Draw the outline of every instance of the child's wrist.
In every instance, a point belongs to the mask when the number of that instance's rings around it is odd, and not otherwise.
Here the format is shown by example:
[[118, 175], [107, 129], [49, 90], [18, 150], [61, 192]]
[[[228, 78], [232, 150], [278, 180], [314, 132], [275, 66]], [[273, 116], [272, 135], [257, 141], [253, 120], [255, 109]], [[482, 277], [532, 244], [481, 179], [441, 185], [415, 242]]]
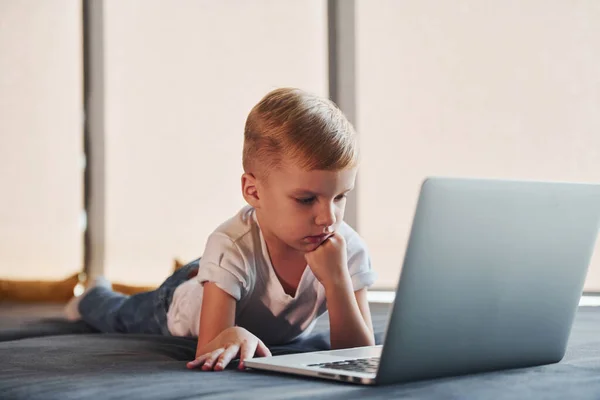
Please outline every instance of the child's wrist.
[[352, 285], [351, 278], [347, 270], [343, 270], [340, 274], [333, 275], [328, 277], [326, 281], [322, 282], [326, 293], [330, 292], [348, 289], [352, 290]]

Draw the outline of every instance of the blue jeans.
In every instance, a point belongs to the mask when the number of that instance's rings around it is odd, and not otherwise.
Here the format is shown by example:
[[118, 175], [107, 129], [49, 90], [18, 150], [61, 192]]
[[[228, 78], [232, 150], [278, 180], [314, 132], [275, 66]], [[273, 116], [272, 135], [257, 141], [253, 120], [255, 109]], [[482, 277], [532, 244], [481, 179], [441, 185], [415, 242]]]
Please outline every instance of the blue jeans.
[[175, 272], [156, 290], [137, 294], [129, 296], [115, 292], [108, 288], [99, 286], [88, 291], [79, 304], [79, 311], [83, 320], [94, 328], [106, 333], [134, 333], [157, 334], [170, 336], [167, 323], [167, 313], [176, 288], [189, 279], [190, 274], [197, 270], [199, 265], [198, 258]]

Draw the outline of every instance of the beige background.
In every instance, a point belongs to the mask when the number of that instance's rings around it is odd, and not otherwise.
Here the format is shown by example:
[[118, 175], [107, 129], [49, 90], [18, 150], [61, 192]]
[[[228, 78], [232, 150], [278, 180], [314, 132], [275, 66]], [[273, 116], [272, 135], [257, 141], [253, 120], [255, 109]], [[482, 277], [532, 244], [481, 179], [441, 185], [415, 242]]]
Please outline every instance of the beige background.
[[232, 217], [244, 203], [240, 190], [242, 140], [245, 118], [250, 109], [267, 91], [279, 86], [297, 86], [324, 95], [328, 95], [326, 1], [211, 1], [130, 1], [108, 0], [105, 7], [106, 190], [105, 273], [112, 280], [148, 284], [160, 283], [169, 273], [174, 256], [188, 261], [201, 255], [208, 235], [227, 218]]
[[[356, 0], [357, 126], [361, 136], [363, 165], [358, 186], [358, 229], [368, 242], [379, 277], [376, 287], [391, 288], [396, 284], [420, 182], [427, 175], [440, 175], [583, 181], [600, 181], [600, 3], [595, 1], [432, 1]], [[103, 1], [105, 170], [104, 213], [105, 274], [112, 280], [141, 284], [158, 284], [169, 273], [174, 256], [186, 261], [201, 255], [208, 233], [243, 205], [240, 189], [242, 129], [248, 109], [267, 91], [278, 86], [296, 86], [327, 95], [327, 17], [325, 0], [177, 1], [107, 0]], [[0, 187], [0, 277], [59, 278], [81, 269], [82, 239], [79, 219], [82, 206], [81, 136], [82, 84], [81, 3], [75, 0], [50, 2], [0, 0]], [[600, 291], [600, 251], [596, 253], [585, 288]]]
[[[357, 115], [364, 161], [360, 177], [358, 227], [372, 250], [374, 265], [380, 275], [377, 286], [392, 287], [396, 284], [421, 181], [427, 175], [440, 175], [600, 182], [600, 1], [521, 1], [463, 0], [450, 2], [434, 1], [357, 0]], [[600, 251], [596, 251], [586, 285], [587, 289], [600, 290]]]
[[38, 279], [62, 277], [82, 269], [82, 238], [80, 220], [83, 199], [82, 174], [82, 75], [81, 2], [76, 0], [51, 1], [24, 0], [20, 1], [0, 0], [0, 266], [0, 277], [9, 278]]

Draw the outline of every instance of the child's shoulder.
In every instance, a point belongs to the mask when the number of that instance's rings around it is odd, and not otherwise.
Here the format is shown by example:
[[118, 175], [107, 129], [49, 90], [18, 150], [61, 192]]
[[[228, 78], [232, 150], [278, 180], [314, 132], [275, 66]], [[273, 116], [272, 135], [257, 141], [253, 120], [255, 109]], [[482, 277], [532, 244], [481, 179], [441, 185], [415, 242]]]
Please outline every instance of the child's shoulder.
[[256, 275], [252, 255], [252, 246], [253, 240], [252, 233], [254, 224], [253, 209], [245, 206], [238, 213], [221, 224], [209, 235], [203, 254], [200, 260], [200, 266], [197, 278], [200, 282], [210, 281], [215, 282], [224, 290], [239, 301], [253, 287]]
[[251, 232], [254, 222], [253, 213], [254, 215], [254, 209], [249, 206], [245, 206], [232, 217], [226, 220], [213, 231], [212, 235], [215, 235], [228, 238], [234, 243], [239, 241]]
[[240, 211], [217, 227], [209, 236], [206, 244], [205, 253], [216, 254], [226, 252], [244, 253], [253, 243], [252, 234], [253, 228], [255, 221], [253, 216], [254, 212], [253, 208], [249, 206], [245, 206]]

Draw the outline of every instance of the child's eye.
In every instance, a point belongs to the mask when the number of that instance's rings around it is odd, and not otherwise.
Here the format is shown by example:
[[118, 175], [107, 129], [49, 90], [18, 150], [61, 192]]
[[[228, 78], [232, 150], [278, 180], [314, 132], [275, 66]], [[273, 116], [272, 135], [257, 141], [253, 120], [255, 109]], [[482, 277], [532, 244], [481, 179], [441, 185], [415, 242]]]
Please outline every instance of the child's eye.
[[338, 195], [335, 199], [337, 201], [339, 201], [344, 199], [348, 196], [345, 194], [340, 194], [342, 195]]
[[305, 205], [312, 204], [315, 200], [316, 199], [313, 195], [313, 197], [305, 198], [297, 198], [296, 201], [300, 203]]

